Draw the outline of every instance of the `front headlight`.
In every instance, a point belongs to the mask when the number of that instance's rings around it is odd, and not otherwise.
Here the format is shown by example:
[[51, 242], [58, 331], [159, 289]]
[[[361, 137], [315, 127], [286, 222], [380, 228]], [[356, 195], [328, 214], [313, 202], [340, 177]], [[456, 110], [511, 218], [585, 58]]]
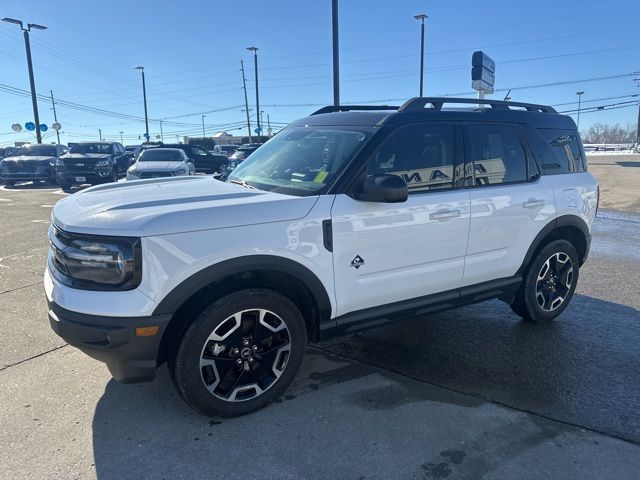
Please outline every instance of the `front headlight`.
[[98, 160], [95, 165], [97, 168], [102, 167], [108, 167], [110, 164], [109, 160]]
[[127, 172], [129, 174], [134, 176], [138, 176], [138, 170], [134, 167], [130, 167]]
[[175, 175], [181, 175], [186, 174], [188, 170], [187, 169], [186, 167], [180, 167], [172, 171], [172, 174]]
[[49, 232], [53, 264], [55, 268], [54, 274], [58, 280], [71, 287], [88, 290], [128, 290], [136, 288], [140, 284], [142, 272], [142, 264], [140, 239], [129, 237], [102, 237], [90, 235], [71, 234], [60, 230], [52, 226]]

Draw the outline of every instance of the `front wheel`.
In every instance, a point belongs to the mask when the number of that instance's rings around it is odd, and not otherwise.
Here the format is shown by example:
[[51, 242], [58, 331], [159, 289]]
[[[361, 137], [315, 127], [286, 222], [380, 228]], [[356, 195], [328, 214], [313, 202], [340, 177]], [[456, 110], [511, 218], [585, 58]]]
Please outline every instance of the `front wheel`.
[[236, 416], [246, 414], [262, 408], [282, 394], [294, 378], [303, 358], [307, 337], [305, 323], [299, 310], [288, 298], [274, 291], [256, 288], [238, 291], [214, 302], [196, 317], [183, 336], [169, 365], [177, 389], [187, 403], [200, 412], [208, 416]]
[[550, 322], [560, 315], [572, 298], [577, 284], [579, 272], [579, 259], [575, 247], [569, 242], [565, 240], [555, 240], [546, 245], [533, 259], [527, 270], [521, 286], [511, 306], [513, 311], [524, 319], [540, 323]]

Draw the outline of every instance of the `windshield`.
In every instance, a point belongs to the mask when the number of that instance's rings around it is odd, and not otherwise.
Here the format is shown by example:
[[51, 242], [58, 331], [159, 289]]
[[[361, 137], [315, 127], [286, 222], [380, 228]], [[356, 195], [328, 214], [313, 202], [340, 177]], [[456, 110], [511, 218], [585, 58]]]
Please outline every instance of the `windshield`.
[[229, 177], [230, 181], [241, 181], [263, 190], [302, 196], [319, 194], [336, 176], [340, 171], [353, 157], [373, 132], [373, 128], [349, 127], [319, 126], [317, 127], [291, 127], [281, 132], [254, 152], [235, 169]]
[[56, 156], [56, 147], [52, 145], [35, 145], [31, 146], [26, 146], [19, 149], [16, 155], [21, 156]]
[[153, 161], [183, 161], [182, 152], [178, 150], [168, 149], [160, 149], [157, 148], [153, 149], [147, 149], [142, 152], [139, 157], [138, 161], [142, 162]]
[[78, 143], [70, 147], [70, 153], [75, 153], [98, 154], [108, 154], [112, 153], [111, 144], [102, 144], [98, 143], [94, 144], [88, 144]]

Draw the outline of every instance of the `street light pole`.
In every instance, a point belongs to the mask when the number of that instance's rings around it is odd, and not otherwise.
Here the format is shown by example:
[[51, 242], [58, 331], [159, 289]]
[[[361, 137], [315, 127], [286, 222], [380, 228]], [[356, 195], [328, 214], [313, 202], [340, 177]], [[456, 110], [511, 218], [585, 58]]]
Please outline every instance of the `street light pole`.
[[244, 98], [245, 104], [245, 110], [246, 114], [247, 124], [249, 143], [252, 143], [252, 138], [250, 120], [249, 108], [248, 103], [246, 83], [246, 80], [244, 67], [243, 60], [241, 60], [241, 69], [243, 81]]
[[259, 93], [258, 70], [258, 60], [257, 55], [258, 47], [248, 47], [247, 50], [254, 52], [254, 64], [255, 78], [256, 100], [256, 114], [257, 130], [259, 131], [258, 135], [261, 135], [261, 124], [259, 102]]
[[163, 120], [161, 120], [159, 121], [160, 125], [160, 128], [161, 142], [164, 143], [163, 130]]
[[579, 91], [575, 93], [578, 95], [578, 103], [577, 122], [577, 129], [579, 133], [580, 116], [581, 106], [581, 96], [586, 92], [582, 91]]
[[424, 14], [414, 15], [414, 19], [420, 20], [421, 24], [421, 38], [420, 61], [420, 79], [419, 96], [422, 97], [423, 95], [423, 88], [424, 66], [424, 39], [425, 25], [424, 20], [429, 17]]
[[149, 133], [148, 118], [147, 108], [146, 87], [145, 75], [143, 66], [136, 66], [133, 68], [141, 71], [143, 91], [144, 110], [145, 116], [145, 138], [148, 143], [150, 139]]
[[29, 34], [32, 28], [40, 30], [44, 30], [48, 28], [39, 24], [27, 23], [26, 28], [22, 21], [6, 17], [1, 20], [10, 23], [19, 25], [23, 33], [25, 43], [26, 55], [27, 59], [29, 76], [34, 118], [37, 143], [41, 144], [42, 142], [36, 92], [31, 53]]
[[204, 148], [205, 138], [205, 129], [204, 120], [206, 116], [204, 115], [202, 115], [202, 126], [203, 142], [203, 146]]
[[340, 106], [339, 70], [339, 43], [338, 0], [332, 0], [332, 33], [333, 55], [333, 101], [334, 111], [338, 111]]

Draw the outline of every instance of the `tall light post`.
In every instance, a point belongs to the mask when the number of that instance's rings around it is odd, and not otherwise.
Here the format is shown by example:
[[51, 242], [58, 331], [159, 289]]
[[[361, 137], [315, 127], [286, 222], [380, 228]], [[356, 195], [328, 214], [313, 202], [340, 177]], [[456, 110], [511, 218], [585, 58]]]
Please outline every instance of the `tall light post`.
[[146, 90], [146, 86], [145, 75], [143, 66], [136, 66], [133, 68], [141, 71], [143, 91], [144, 110], [145, 116], [145, 138], [148, 143], [150, 139], [149, 133], [148, 118], [147, 107]]
[[125, 132], [121, 131], [118, 133], [120, 134], [121, 144], [124, 144], [123, 139], [123, 133]]
[[203, 141], [203, 145], [204, 147], [205, 137], [205, 127], [204, 120], [206, 116], [204, 115], [203, 114], [201, 118], [202, 120], [202, 127]]
[[582, 91], [575, 92], [577, 93], [575, 94], [578, 95], [578, 103], [577, 122], [577, 130], [579, 131], [580, 116], [581, 106], [581, 96], [586, 92]]
[[6, 17], [1, 20], [6, 22], [18, 25], [23, 32], [24, 37], [30, 84], [33, 109], [37, 143], [40, 144], [42, 141], [39, 118], [36, 92], [31, 53], [30, 44], [29, 33], [31, 29], [46, 30], [47, 27], [38, 24], [30, 23], [24, 24], [22, 21]]
[[164, 143], [163, 130], [163, 120], [160, 120], [159, 122], [160, 126], [160, 130], [161, 142]]
[[338, 0], [332, 0], [332, 35], [333, 57], [333, 101], [334, 111], [338, 111], [340, 106], [339, 72], [339, 29], [338, 14], [339, 10], [338, 5]]
[[423, 95], [423, 88], [424, 66], [424, 41], [425, 23], [425, 19], [429, 17], [425, 14], [420, 14], [413, 17], [421, 22], [421, 38], [420, 61], [420, 79], [419, 96], [422, 97]]
[[256, 116], [258, 135], [261, 135], [261, 124], [259, 102], [259, 94], [258, 71], [258, 60], [257, 55], [258, 47], [248, 47], [247, 50], [252, 51], [254, 55], [255, 84], [256, 90]]

